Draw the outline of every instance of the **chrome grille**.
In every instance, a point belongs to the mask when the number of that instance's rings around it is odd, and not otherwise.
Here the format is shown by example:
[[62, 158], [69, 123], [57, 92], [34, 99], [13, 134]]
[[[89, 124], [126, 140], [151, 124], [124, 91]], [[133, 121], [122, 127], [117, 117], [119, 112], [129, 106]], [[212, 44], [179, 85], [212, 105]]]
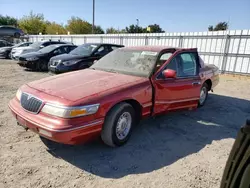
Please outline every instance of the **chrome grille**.
[[39, 99], [31, 95], [26, 93], [22, 93], [20, 102], [22, 107], [26, 110], [30, 112], [37, 113], [38, 113], [41, 107], [42, 103], [43, 102]]

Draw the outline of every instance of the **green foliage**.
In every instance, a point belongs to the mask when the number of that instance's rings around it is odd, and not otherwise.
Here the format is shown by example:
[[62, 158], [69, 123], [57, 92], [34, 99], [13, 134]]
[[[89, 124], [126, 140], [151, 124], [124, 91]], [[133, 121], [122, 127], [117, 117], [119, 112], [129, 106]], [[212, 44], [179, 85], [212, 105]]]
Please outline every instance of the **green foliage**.
[[35, 14], [31, 11], [29, 15], [27, 16], [23, 16], [18, 22], [19, 27], [24, 31], [29, 34], [38, 34], [40, 33], [45, 34], [46, 30], [46, 23], [45, 23], [43, 14]]
[[67, 32], [65, 28], [64, 29], [63, 25], [58, 24], [54, 22], [46, 22], [46, 34], [67, 34]]
[[94, 33], [97, 34], [104, 34], [104, 30], [100, 27], [102, 26], [95, 26], [94, 29]]
[[154, 24], [152, 25], [148, 25], [148, 26], [150, 29], [151, 30], [146, 32], [155, 33], [162, 33], [165, 31], [163, 30], [162, 29], [158, 24]]
[[68, 23], [66, 27], [67, 30], [70, 31], [71, 34], [90, 34], [92, 31], [92, 26], [89, 22], [85, 21], [78, 17], [72, 17], [69, 21], [68, 19]]
[[143, 28], [139, 26], [133, 24], [125, 28], [126, 32], [129, 33], [142, 33], [146, 32], [146, 29]]
[[214, 27], [210, 25], [208, 28], [209, 31], [214, 31], [227, 30], [228, 28], [229, 27], [227, 22], [220, 22]]
[[0, 15], [0, 25], [8, 25], [17, 27], [17, 19], [13, 17], [8, 16], [4, 16]]
[[[107, 35], [108, 34], [117, 34], [121, 32], [120, 30], [119, 32], [119, 30], [112, 27], [108, 28], [106, 30]], [[125, 29], [124, 32], [126, 32]]]

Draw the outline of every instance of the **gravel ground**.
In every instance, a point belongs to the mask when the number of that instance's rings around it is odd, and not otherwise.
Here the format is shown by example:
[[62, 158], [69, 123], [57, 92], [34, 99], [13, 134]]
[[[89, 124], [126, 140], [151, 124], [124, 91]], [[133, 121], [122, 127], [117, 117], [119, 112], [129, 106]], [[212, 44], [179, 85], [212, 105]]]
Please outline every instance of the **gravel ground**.
[[185, 188], [189, 187], [202, 188], [218, 188], [227, 158], [237, 133], [240, 127], [250, 115], [250, 92], [249, 88], [250, 79], [242, 78], [241, 79], [228, 76], [221, 76], [221, 80], [214, 93], [210, 95], [205, 106], [195, 111], [186, 111], [174, 113], [143, 121], [135, 130], [128, 144], [116, 149], [110, 148], [97, 141], [86, 145], [76, 146], [54, 145], [48, 149], [36, 134], [30, 131], [25, 131], [20, 127], [18, 127], [7, 106], [8, 102], [14, 95], [19, 86], [27, 82], [49, 76], [50, 74], [25, 71], [13, 61], [0, 60], [0, 96], [1, 100], [0, 107], [0, 187], [14, 187], [18, 188], [25, 187], [66, 187], [107, 187], [111, 188], [128, 187], [132, 188], [145, 187], [168, 187]]

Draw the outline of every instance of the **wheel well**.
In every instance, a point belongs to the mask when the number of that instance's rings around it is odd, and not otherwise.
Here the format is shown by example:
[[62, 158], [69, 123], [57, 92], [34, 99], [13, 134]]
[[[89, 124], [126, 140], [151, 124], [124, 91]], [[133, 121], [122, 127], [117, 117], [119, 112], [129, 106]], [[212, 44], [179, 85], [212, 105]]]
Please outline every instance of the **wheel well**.
[[210, 91], [212, 87], [212, 83], [211, 79], [206, 80], [205, 82], [208, 86], [208, 91]]
[[142, 108], [141, 104], [137, 101], [133, 99], [128, 100], [122, 101], [127, 103], [129, 104], [134, 108], [136, 116], [136, 121], [138, 124], [141, 119], [142, 113]]
[[142, 108], [141, 104], [137, 101], [133, 99], [128, 99], [130, 100], [125, 100], [120, 102], [116, 104], [110, 109], [108, 113], [109, 113], [111, 109], [113, 109], [116, 105], [124, 102], [129, 104], [134, 108], [136, 116], [136, 123], [139, 123], [141, 119], [142, 113]]

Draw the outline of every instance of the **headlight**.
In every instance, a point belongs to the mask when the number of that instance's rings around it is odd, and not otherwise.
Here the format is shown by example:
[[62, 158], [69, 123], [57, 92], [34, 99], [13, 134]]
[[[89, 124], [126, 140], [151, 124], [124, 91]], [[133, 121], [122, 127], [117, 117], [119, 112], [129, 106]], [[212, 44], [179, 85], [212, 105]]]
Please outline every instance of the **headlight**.
[[90, 115], [96, 113], [99, 108], [99, 104], [89, 105], [85, 106], [71, 107], [58, 106], [51, 104], [45, 104], [43, 108], [42, 107], [42, 112], [52, 115], [64, 118], [71, 118], [83, 116]]
[[17, 99], [20, 101], [22, 93], [22, 92], [19, 88], [16, 94]]
[[66, 61], [61, 63], [66, 66], [70, 66], [76, 63], [76, 61]]
[[29, 57], [31, 58], [26, 58], [27, 61], [35, 61], [39, 59], [38, 57]]

